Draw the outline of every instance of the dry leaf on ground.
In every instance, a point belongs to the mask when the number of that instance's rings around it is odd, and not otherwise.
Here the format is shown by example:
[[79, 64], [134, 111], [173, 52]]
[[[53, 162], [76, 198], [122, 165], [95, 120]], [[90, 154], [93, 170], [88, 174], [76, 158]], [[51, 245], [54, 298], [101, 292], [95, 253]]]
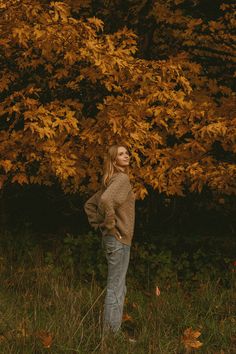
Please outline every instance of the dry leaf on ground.
[[160, 296], [160, 290], [158, 286], [156, 286], [156, 288], [155, 292], [156, 296]]
[[37, 332], [36, 332], [35, 336], [40, 340], [44, 348], [50, 348], [52, 344], [53, 338], [53, 336], [49, 333], [45, 331], [39, 331]]
[[122, 318], [123, 322], [128, 321], [133, 321], [132, 315], [131, 317], [129, 314], [125, 313]]
[[1, 343], [7, 340], [7, 339], [4, 335], [0, 335], [0, 343]]
[[191, 351], [192, 349], [196, 349], [200, 348], [203, 344], [198, 340], [197, 339], [201, 334], [201, 332], [197, 330], [193, 330], [190, 326], [190, 328], [187, 328], [184, 332], [184, 334], [182, 338], [182, 342], [184, 345], [187, 352]]

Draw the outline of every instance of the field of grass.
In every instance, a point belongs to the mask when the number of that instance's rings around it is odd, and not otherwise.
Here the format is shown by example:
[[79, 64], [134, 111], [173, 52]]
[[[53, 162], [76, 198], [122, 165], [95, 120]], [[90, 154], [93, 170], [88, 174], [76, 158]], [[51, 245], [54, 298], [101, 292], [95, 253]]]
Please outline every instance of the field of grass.
[[[104, 281], [97, 280], [96, 275], [84, 280], [78, 277], [74, 267], [63, 269], [47, 263], [43, 249], [37, 246], [29, 253], [9, 247], [1, 248], [0, 261], [0, 354], [28, 354], [51, 353], [55, 354], [76, 353], [126, 354], [130, 353], [145, 354], [176, 354], [195, 352], [206, 354], [235, 354], [236, 342], [236, 331], [234, 274], [233, 270], [226, 283], [223, 278], [198, 280], [192, 288], [183, 281], [170, 286], [160, 285], [160, 295], [157, 297], [155, 286], [150, 286], [148, 290], [133, 280], [133, 274], [129, 272], [127, 280], [128, 289], [124, 313], [123, 331], [126, 335], [110, 336], [105, 339], [102, 335], [102, 311], [105, 292]], [[184, 332], [190, 327], [194, 333], [201, 332], [198, 338], [184, 338]], [[196, 349], [191, 349], [197, 342], [203, 343]], [[136, 342], [127, 340], [134, 337]]]

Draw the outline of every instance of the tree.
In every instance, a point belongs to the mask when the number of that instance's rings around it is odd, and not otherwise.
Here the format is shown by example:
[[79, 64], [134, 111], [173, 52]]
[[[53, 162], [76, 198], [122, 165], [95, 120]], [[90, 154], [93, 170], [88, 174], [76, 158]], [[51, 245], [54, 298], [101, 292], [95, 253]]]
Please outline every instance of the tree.
[[[198, 79], [199, 65], [183, 60], [179, 57], [166, 60], [148, 60], [136, 58], [137, 38], [133, 32], [125, 27], [112, 34], [104, 34], [102, 21], [96, 18], [74, 17], [67, 2], [46, 2], [23, 0], [10, 0], [1, 2], [1, 62], [0, 145], [1, 187], [9, 183], [31, 183], [51, 185], [58, 182], [65, 192], [78, 191], [83, 194], [86, 186], [96, 190], [101, 172], [101, 157], [104, 153], [104, 147], [115, 142], [127, 144], [133, 158], [132, 172], [138, 197], [145, 198], [148, 186], [167, 195], [183, 195], [187, 190], [200, 192], [204, 185], [221, 193], [231, 194], [235, 193], [235, 177], [236, 169], [231, 160], [214, 156], [214, 143], [230, 154], [235, 152], [235, 125], [229, 110], [229, 100], [223, 96], [219, 99], [228, 106], [225, 112], [213, 98], [202, 93], [204, 79]], [[194, 91], [190, 84], [191, 80], [195, 86]]]

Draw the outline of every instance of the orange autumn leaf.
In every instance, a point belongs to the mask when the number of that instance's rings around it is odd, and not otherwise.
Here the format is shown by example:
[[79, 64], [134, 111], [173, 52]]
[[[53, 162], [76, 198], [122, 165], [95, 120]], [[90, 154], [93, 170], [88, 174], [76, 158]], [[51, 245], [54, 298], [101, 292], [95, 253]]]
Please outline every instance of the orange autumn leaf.
[[1, 343], [7, 340], [7, 339], [4, 335], [0, 335], [0, 343]]
[[196, 349], [200, 348], [203, 344], [203, 343], [196, 339], [201, 335], [201, 332], [197, 330], [193, 330], [190, 326], [190, 328], [187, 328], [184, 332], [184, 334], [182, 338], [182, 342], [184, 345], [187, 352], [191, 351], [192, 349]]
[[132, 323], [133, 319], [132, 316], [131, 316], [127, 313], [125, 313], [122, 318], [122, 319], [124, 322], [127, 321], [131, 321]]
[[50, 348], [52, 344], [53, 339], [52, 335], [48, 332], [44, 331], [40, 331], [36, 333], [36, 337], [39, 339], [42, 344], [44, 348]]

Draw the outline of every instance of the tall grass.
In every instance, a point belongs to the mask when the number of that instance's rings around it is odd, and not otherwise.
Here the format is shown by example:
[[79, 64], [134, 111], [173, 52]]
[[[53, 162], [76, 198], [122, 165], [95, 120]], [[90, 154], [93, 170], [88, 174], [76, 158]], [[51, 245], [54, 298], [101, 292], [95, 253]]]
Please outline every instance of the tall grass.
[[124, 312], [128, 314], [127, 320], [123, 322], [123, 331], [131, 337], [135, 337], [137, 342], [130, 342], [127, 337], [123, 335], [102, 337], [102, 315], [105, 290], [103, 282], [97, 280], [95, 276], [83, 281], [78, 277], [74, 267], [59, 269], [54, 265], [45, 262], [45, 251], [36, 244], [28, 253], [10, 246], [2, 249], [0, 256], [0, 354], [28, 354], [51, 353], [55, 354], [76, 353], [86, 354], [90, 353], [115, 354], [135, 353], [140, 354], [162, 354], [187, 353], [181, 340], [184, 330], [191, 327], [201, 332], [199, 339], [204, 345], [196, 352], [218, 354], [235, 353], [236, 341], [236, 323], [234, 302], [235, 298], [235, 290], [233, 286], [233, 271], [230, 283], [226, 285], [222, 279], [198, 281], [193, 288], [185, 287], [184, 282], [176, 284], [172, 287], [162, 287], [160, 296], [156, 296], [154, 287], [145, 291], [133, 281], [133, 276], [130, 272], [127, 280], [128, 290]]

